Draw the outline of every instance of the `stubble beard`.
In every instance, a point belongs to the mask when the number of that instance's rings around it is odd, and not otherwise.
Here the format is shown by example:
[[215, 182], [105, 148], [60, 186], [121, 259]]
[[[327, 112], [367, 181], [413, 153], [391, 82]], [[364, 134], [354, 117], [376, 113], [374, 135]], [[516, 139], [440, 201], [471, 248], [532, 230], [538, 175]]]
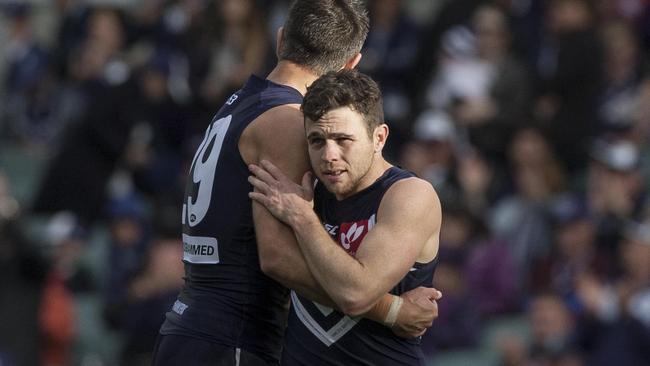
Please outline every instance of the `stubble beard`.
[[[374, 162], [375, 155], [373, 154], [365, 168], [362, 174], [353, 176], [352, 175], [350, 170], [346, 170], [346, 174], [349, 179], [345, 181], [343, 185], [329, 185], [329, 183], [325, 184], [326, 188], [331, 192], [338, 196], [346, 198], [350, 196], [359, 191], [359, 187], [364, 179], [369, 173]], [[340, 189], [335, 190], [336, 187], [340, 187]]]

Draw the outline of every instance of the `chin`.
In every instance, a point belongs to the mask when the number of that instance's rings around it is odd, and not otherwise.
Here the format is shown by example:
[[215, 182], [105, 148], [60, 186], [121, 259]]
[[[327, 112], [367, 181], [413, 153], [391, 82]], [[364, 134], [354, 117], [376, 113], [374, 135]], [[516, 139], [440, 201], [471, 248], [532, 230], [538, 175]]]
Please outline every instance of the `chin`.
[[331, 184], [324, 182], [323, 183], [324, 185], [328, 191], [338, 196], [342, 195], [346, 195], [349, 191], [350, 190], [340, 184]]

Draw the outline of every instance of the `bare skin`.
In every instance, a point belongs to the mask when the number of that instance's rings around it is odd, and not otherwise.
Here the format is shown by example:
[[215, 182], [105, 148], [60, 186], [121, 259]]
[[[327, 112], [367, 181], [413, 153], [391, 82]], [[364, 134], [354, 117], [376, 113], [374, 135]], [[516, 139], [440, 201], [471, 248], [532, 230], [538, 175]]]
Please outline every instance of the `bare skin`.
[[[247, 164], [255, 164], [265, 159], [272, 161], [285, 172], [286, 176], [294, 182], [300, 182], [303, 173], [310, 169], [305, 138], [303, 120], [299, 104], [276, 107], [264, 113], [252, 122], [243, 132], [239, 141], [239, 148], [242, 159]], [[314, 278], [290, 228], [276, 218], [261, 204], [254, 202], [252, 209], [261, 269], [265, 274], [309, 299], [331, 307], [337, 306]], [[438, 315], [436, 299], [441, 298], [441, 293], [435, 289], [421, 288], [402, 295], [405, 301], [398, 315], [393, 332], [403, 337], [415, 337], [421, 335]], [[307, 87], [319, 76], [306, 67], [281, 59], [266, 79], [276, 83], [292, 87], [304, 95]], [[340, 68], [353, 69], [361, 58], [361, 54], [355, 54]], [[363, 316], [381, 323], [380, 311], [371, 311]], [[282, 39], [282, 27], [277, 33], [277, 46], [280, 50]], [[390, 299], [387, 295], [376, 304], [378, 308]], [[416, 299], [424, 299], [433, 304], [422, 307], [422, 301]]]
[[[313, 210], [312, 172], [303, 174], [301, 185], [297, 184], [279, 168], [264, 159], [258, 166], [252, 163], [249, 167], [254, 175], [249, 180], [257, 190], [249, 194], [251, 198], [265, 207], [277, 218], [291, 227], [295, 234], [299, 248], [314, 278], [340, 310], [348, 314], [357, 315], [368, 311], [378, 299], [403, 278], [415, 262], [430, 262], [437, 254], [441, 212], [438, 198], [430, 184], [417, 178], [405, 179], [393, 185], [384, 196], [377, 215], [380, 219], [364, 239], [355, 257], [349, 256], [326, 232]], [[311, 163], [317, 177], [339, 199], [344, 199], [368, 187], [391, 166], [380, 155], [388, 134], [386, 124], [377, 127], [370, 138], [357, 112], [345, 107], [328, 112], [318, 121], [307, 124], [307, 138]], [[417, 298], [405, 296], [410, 304], [437, 313], [438, 291], [430, 295]], [[430, 324], [427, 318], [411, 328], [421, 334]]]

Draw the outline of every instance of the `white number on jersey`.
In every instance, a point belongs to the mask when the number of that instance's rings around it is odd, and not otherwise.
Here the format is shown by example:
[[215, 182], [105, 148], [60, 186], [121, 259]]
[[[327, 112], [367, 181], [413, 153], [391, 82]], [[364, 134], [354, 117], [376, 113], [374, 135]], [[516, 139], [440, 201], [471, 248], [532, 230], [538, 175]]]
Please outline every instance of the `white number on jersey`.
[[220, 154], [225, 136], [233, 116], [229, 115], [214, 122], [206, 132], [204, 139], [200, 145], [193, 159], [190, 172], [193, 172], [192, 177], [192, 181], [198, 185], [198, 189], [194, 198], [189, 194], [186, 202], [183, 206], [183, 211], [182, 220], [184, 225], [187, 219], [190, 228], [198, 225], [204, 218], [209, 208], [212, 194], [216, 167]]

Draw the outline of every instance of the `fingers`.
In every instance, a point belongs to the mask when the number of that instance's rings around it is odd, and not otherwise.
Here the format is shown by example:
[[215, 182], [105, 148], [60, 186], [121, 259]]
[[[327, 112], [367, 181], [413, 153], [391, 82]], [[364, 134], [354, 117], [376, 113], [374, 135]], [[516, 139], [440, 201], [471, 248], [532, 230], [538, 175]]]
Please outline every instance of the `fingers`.
[[250, 164], [248, 167], [251, 172], [255, 175], [255, 177], [264, 182], [268, 184], [272, 184], [277, 180], [264, 168], [254, 164]]
[[309, 170], [303, 175], [302, 182], [302, 187], [304, 191], [308, 193], [313, 191], [313, 183], [312, 174]]
[[441, 291], [434, 289], [436, 291], [436, 295], [434, 299], [431, 300], [440, 300], [442, 297], [443, 296]]
[[433, 303], [434, 306], [432, 310], [432, 314], [433, 318], [432, 320], [434, 320], [439, 316], [438, 307], [437, 303], [434, 300]]
[[438, 300], [442, 298], [442, 293], [438, 290], [434, 288], [429, 288], [430, 291], [428, 291], [429, 295], [429, 299], [432, 301]]
[[439, 300], [442, 296], [441, 292], [434, 288], [422, 287], [417, 288], [422, 292], [421, 296], [425, 296], [431, 301]]
[[248, 182], [251, 183], [256, 190], [264, 194], [268, 194], [270, 191], [270, 186], [265, 182], [259, 179], [255, 176], [249, 176], [248, 178]]
[[418, 326], [407, 330], [402, 331], [399, 335], [403, 337], [404, 338], [416, 338], [421, 336], [427, 332], [428, 328], [429, 327], [425, 327], [423, 328]]
[[249, 192], [248, 195], [251, 199], [261, 204], [267, 208], [269, 204], [269, 200], [264, 194], [256, 192]]

